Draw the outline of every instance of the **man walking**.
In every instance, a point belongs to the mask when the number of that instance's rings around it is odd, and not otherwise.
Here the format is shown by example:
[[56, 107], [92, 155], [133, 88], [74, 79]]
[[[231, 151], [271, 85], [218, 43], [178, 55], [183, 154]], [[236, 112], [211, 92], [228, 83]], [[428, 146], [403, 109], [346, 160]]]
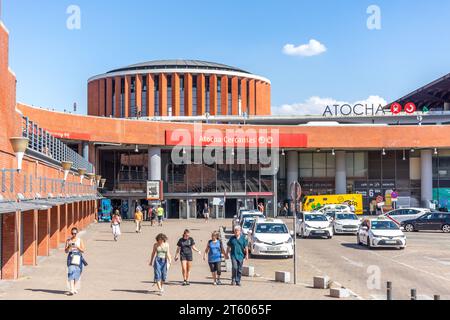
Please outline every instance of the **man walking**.
[[232, 263], [232, 285], [242, 286], [241, 285], [242, 270], [244, 259], [248, 261], [248, 242], [245, 237], [241, 232], [241, 227], [237, 225], [234, 229], [234, 234], [229, 240], [227, 244], [227, 252], [226, 256], [227, 258], [231, 257]]
[[164, 210], [161, 205], [159, 205], [157, 211], [158, 220], [159, 226], [162, 226], [164, 215]]

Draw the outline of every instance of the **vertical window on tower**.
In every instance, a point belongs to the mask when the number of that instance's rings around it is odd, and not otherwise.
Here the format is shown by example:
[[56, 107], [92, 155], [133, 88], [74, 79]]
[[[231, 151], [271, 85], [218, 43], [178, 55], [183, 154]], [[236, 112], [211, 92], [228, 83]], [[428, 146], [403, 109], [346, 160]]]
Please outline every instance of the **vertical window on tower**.
[[185, 77], [184, 75], [180, 75], [179, 79], [180, 83], [180, 116], [185, 116]]
[[232, 78], [229, 78], [228, 81], [228, 103], [227, 105], [228, 115], [232, 115]]
[[205, 91], [206, 89], [205, 98], [205, 105], [206, 113], [210, 113], [210, 81], [210, 77], [206, 76], [205, 79]]
[[192, 89], [192, 116], [196, 116], [197, 114], [197, 76], [193, 76], [192, 79], [193, 84]]
[[217, 82], [217, 114], [220, 115], [222, 114], [222, 108], [221, 97], [222, 85], [222, 81], [220, 77], [218, 77]]
[[141, 100], [142, 102], [141, 111], [142, 109], [141, 114], [142, 117], [146, 117], [148, 116], [147, 103], [147, 89], [148, 91], [147, 84], [147, 76], [145, 75], [143, 76], [142, 77], [142, 93]]
[[246, 86], [247, 84], [247, 113], [250, 114], [250, 80], [248, 80]]
[[120, 101], [120, 118], [123, 118], [125, 114], [125, 78], [121, 78], [121, 84]]
[[114, 117], [116, 113], [116, 84], [115, 79], [112, 79], [112, 116]]
[[137, 116], [136, 99], [136, 77], [134, 76], [132, 77], [131, 78], [130, 99], [130, 101], [131, 117], [135, 117]]
[[156, 116], [160, 116], [159, 91], [159, 75], [155, 75], [154, 78], [154, 115]]
[[173, 96], [172, 83], [172, 75], [167, 75], [167, 104], [168, 116], [172, 116], [173, 112], [172, 107]]

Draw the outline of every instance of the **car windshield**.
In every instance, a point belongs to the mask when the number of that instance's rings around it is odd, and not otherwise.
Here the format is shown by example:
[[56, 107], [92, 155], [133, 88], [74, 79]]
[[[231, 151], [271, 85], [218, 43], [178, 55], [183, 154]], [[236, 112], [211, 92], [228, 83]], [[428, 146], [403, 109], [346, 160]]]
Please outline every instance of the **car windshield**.
[[247, 228], [246, 229], [250, 228], [254, 221], [254, 219], [245, 219], [243, 223], [243, 228]]
[[305, 215], [305, 221], [328, 221], [326, 217], [327, 216], [321, 215]]
[[359, 220], [357, 216], [354, 214], [337, 214], [336, 216], [336, 220]]
[[286, 225], [282, 224], [270, 223], [261, 223], [256, 226], [256, 233], [260, 233], [279, 234], [288, 233], [288, 229], [287, 229]]
[[374, 230], [397, 230], [400, 228], [394, 222], [390, 221], [372, 221], [371, 224], [371, 229]]

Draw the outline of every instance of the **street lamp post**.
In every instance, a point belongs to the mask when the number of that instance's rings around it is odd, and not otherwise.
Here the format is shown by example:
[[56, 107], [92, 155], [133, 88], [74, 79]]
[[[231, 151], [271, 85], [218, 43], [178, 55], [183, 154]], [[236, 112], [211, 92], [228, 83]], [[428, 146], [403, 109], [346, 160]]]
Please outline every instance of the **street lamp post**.
[[293, 251], [294, 275], [293, 273], [294, 283], [296, 286], [297, 282], [297, 249], [296, 251], [297, 245], [297, 211], [298, 203], [301, 199], [302, 189], [298, 181], [293, 181], [290, 186], [291, 196], [292, 201], [294, 201], [294, 211], [293, 213], [294, 217], [293, 221], [294, 225], [293, 226], [294, 236], [293, 242], [294, 246]]

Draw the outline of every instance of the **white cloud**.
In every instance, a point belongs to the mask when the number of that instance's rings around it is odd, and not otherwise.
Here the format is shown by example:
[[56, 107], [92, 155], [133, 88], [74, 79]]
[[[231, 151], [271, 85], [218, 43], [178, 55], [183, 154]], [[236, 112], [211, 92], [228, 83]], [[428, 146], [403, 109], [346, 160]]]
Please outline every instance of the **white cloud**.
[[327, 47], [315, 39], [311, 39], [308, 44], [304, 44], [302, 45], [296, 46], [292, 44], [286, 44], [283, 48], [283, 53], [287, 55], [294, 56], [302, 56], [309, 57], [319, 55], [327, 51]]
[[343, 101], [339, 101], [335, 99], [331, 98], [323, 98], [316, 96], [311, 97], [305, 101], [300, 103], [288, 104], [277, 106], [272, 108], [272, 114], [275, 115], [323, 115], [326, 106], [341, 105], [348, 104], [352, 105], [361, 104], [365, 105], [366, 104], [370, 106], [373, 105], [377, 108], [380, 104], [385, 106], [389, 103], [380, 96], [372, 95], [367, 98], [367, 99], [351, 103]]

